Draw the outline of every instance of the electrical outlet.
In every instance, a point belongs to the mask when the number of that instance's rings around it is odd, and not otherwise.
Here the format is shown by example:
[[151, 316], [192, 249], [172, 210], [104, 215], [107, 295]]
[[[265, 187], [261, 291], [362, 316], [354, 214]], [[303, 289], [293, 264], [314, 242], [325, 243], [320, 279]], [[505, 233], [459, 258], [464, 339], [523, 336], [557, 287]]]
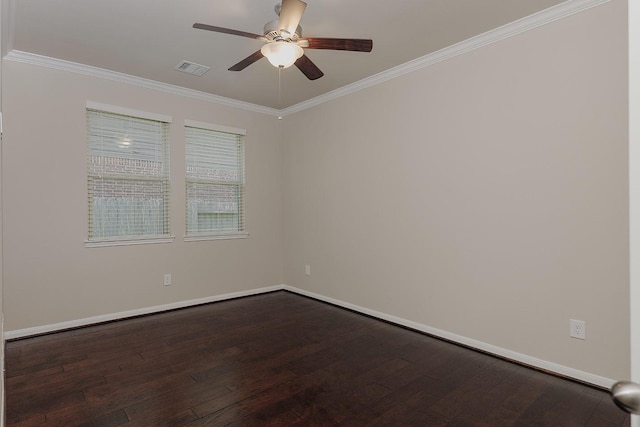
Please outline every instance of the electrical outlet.
[[165, 275], [164, 273], [164, 286], [168, 286], [171, 285], [172, 281], [172, 278], [170, 273], [166, 273]]
[[580, 320], [570, 319], [570, 337], [579, 339], [584, 340], [586, 339], [586, 327], [585, 322]]
[[307, 275], [311, 275], [311, 272], [310, 265], [305, 265], [305, 274]]

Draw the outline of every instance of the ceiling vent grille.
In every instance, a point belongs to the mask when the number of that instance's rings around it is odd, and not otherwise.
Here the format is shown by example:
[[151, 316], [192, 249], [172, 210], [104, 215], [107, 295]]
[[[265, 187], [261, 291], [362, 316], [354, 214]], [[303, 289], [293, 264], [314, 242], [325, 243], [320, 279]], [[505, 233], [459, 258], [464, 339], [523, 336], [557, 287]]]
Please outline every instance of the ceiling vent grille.
[[179, 71], [198, 76], [202, 76], [211, 68], [206, 66], [183, 60], [174, 68]]

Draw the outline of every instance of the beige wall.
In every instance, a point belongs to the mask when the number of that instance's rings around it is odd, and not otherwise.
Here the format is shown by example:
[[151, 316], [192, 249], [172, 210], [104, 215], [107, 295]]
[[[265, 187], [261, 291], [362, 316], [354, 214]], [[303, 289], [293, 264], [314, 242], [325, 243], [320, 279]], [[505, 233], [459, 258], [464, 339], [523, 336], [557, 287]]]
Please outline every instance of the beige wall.
[[[2, 177], [2, 159], [1, 155], [2, 151], [0, 148], [0, 427], [5, 426], [5, 388], [4, 383], [5, 377], [4, 373], [5, 369], [4, 323], [3, 296], [3, 255], [2, 251], [3, 247], [2, 236], [2, 186], [3, 182]], [[7, 49], [8, 41], [7, 33], [8, 13], [8, 1], [4, 0], [0, 0], [0, 56], [4, 57]], [[0, 114], [2, 114], [2, 67], [0, 63]], [[0, 147], [2, 144], [2, 136], [0, 133]]]
[[[10, 331], [270, 286], [282, 284], [282, 195], [281, 182], [282, 158], [281, 125], [275, 117], [230, 108], [188, 98], [91, 77], [13, 62], [5, 60], [3, 101], [6, 126], [3, 151], [4, 195], [5, 300], [6, 330]], [[173, 116], [171, 135], [171, 231], [176, 238], [174, 243], [86, 249], [87, 224], [85, 107], [87, 100]], [[246, 224], [250, 235], [247, 239], [203, 242], [183, 242], [185, 224], [183, 122], [188, 119], [246, 129]], [[163, 273], [172, 273], [173, 286], [163, 287]]]
[[[631, 380], [640, 383], [640, 2], [629, 0], [628, 5], [629, 51], [629, 146], [630, 170], [630, 297], [631, 353]], [[632, 417], [632, 427], [640, 427], [640, 417]]]
[[[285, 129], [285, 283], [302, 289], [599, 376], [622, 379], [629, 376], [627, 113], [626, 1], [613, 2], [286, 118]], [[586, 320], [587, 341], [574, 340], [568, 336], [569, 318]], [[311, 265], [311, 276], [304, 275], [304, 264]]]

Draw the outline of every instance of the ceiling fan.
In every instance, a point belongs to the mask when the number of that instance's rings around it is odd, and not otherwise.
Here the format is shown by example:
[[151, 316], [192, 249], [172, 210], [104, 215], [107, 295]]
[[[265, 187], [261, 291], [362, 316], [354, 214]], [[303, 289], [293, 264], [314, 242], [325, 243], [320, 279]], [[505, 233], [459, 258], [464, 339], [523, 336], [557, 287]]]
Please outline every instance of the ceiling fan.
[[263, 47], [231, 67], [229, 71], [240, 71], [262, 58], [266, 57], [275, 67], [286, 68], [295, 65], [308, 79], [313, 80], [320, 78], [325, 74], [304, 54], [303, 48], [370, 52], [374, 42], [370, 39], [321, 38], [302, 37], [302, 29], [299, 24], [307, 4], [300, 0], [282, 0], [282, 3], [275, 6], [275, 10], [280, 18], [265, 24], [263, 35], [198, 23], [193, 24], [193, 28], [257, 39], [265, 42]]

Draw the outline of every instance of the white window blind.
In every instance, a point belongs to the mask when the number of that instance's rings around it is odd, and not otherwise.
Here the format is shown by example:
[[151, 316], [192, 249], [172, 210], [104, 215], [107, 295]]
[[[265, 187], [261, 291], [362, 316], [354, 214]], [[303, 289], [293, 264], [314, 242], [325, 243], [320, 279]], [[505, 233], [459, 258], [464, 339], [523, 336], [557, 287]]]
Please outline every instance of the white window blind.
[[88, 183], [89, 241], [143, 239], [165, 237], [169, 237], [169, 186], [168, 123], [161, 121], [118, 114], [87, 108], [88, 159]]
[[186, 192], [187, 214], [187, 236], [218, 235], [240, 233], [244, 232], [244, 135], [237, 133], [208, 129], [187, 125], [185, 129], [186, 147]]

